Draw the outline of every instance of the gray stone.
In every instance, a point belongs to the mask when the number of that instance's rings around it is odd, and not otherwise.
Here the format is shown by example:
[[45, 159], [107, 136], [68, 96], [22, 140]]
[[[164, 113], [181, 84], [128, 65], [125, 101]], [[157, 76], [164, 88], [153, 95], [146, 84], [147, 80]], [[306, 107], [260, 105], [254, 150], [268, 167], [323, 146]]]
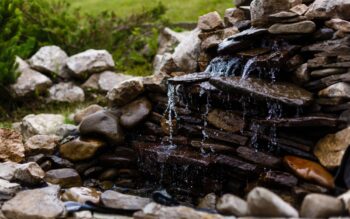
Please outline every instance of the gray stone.
[[345, 73], [347, 71], [346, 69], [338, 68], [324, 68], [326, 69], [315, 70], [310, 73], [311, 77], [319, 78], [326, 77], [332, 75]]
[[41, 72], [50, 73], [54, 73], [61, 77], [65, 78], [69, 77], [68, 76], [64, 69], [65, 66], [68, 58], [67, 54], [60, 48], [57, 46], [47, 46], [40, 48], [38, 52], [36, 53], [30, 58], [29, 63], [32, 68]]
[[30, 68], [27, 63], [18, 57], [16, 57], [16, 62], [19, 66], [17, 70], [20, 74], [15, 83], [11, 85], [11, 88], [14, 92], [14, 96], [18, 97], [22, 97], [30, 95], [39, 94], [43, 93], [45, 91], [51, 86], [52, 82], [48, 77], [34, 70], [30, 69]]
[[337, 97], [340, 98], [346, 98], [346, 99], [350, 98], [350, 83], [340, 82], [338, 83], [334, 84], [318, 92], [318, 95], [322, 97], [326, 97], [333, 98]]
[[301, 1], [297, 1], [281, 0], [272, 0], [268, 1], [262, 0], [255, 0], [251, 2], [250, 8], [252, 25], [255, 26], [263, 26], [267, 24], [268, 22], [268, 16], [272, 14], [274, 14], [281, 11], [287, 11], [294, 6], [297, 5], [298, 2], [301, 3]]
[[243, 6], [249, 6], [251, 4], [252, 0], [234, 0], [234, 5], [238, 7]]
[[85, 98], [85, 95], [83, 90], [79, 87], [75, 85], [71, 82], [65, 83], [66, 82], [62, 82], [53, 86], [49, 89], [49, 94], [48, 101], [51, 102], [66, 102], [70, 103], [77, 102], [83, 102]]
[[16, 183], [12, 183], [6, 180], [0, 179], [0, 194], [2, 194], [12, 196], [16, 194], [21, 188], [20, 184]]
[[59, 137], [55, 135], [35, 135], [31, 137], [25, 142], [24, 146], [26, 154], [31, 155], [40, 154], [38, 153], [48, 154], [52, 154], [54, 151], [58, 143], [59, 139]]
[[278, 196], [272, 192], [264, 188], [257, 187], [251, 191], [248, 195], [247, 199], [248, 207], [251, 216], [266, 217], [299, 217], [298, 211], [289, 204], [284, 201]]
[[115, 73], [110, 71], [106, 71], [106, 72], [101, 73], [99, 77], [98, 84], [101, 91], [107, 92], [117, 85], [129, 79], [133, 78], [133, 76], [123, 74], [119, 73]]
[[225, 91], [232, 93], [236, 93], [238, 92], [247, 95], [251, 95], [259, 99], [270, 99], [278, 101], [289, 105], [300, 106], [307, 105], [311, 103], [313, 99], [311, 93], [293, 84], [287, 83], [277, 83], [271, 84], [260, 79], [249, 78], [242, 81], [240, 77], [228, 77], [226, 78], [218, 77], [216, 78], [211, 78], [210, 83], [219, 89]]
[[117, 209], [134, 210], [139, 210], [143, 208], [152, 201], [148, 198], [144, 198], [136, 196], [123, 194], [121, 193], [110, 190], [103, 192], [101, 196], [101, 201], [104, 205], [108, 207]]
[[329, 134], [319, 140], [314, 149], [314, 153], [315, 155], [319, 160], [322, 165], [328, 168], [334, 168], [339, 166], [346, 150], [350, 144], [350, 127], [348, 127], [334, 134]]
[[198, 60], [200, 52], [200, 40], [198, 36], [200, 32], [201, 31], [197, 28], [192, 31], [191, 32], [188, 37], [181, 42], [175, 49], [174, 54], [173, 52], [172, 58], [175, 64], [179, 69], [179, 70], [187, 73], [191, 73], [196, 72], [196, 71], [198, 67]]
[[98, 50], [90, 49], [86, 51], [75, 55], [68, 58], [67, 62], [67, 66], [74, 76], [81, 78], [87, 78], [87, 76], [92, 74], [109, 70], [111, 70], [114, 68], [115, 64], [111, 54], [110, 54], [105, 50]]
[[179, 71], [179, 67], [175, 64], [172, 54], [168, 53], [164, 53], [163, 55], [156, 55], [153, 62], [153, 67], [154, 71], [153, 75], [157, 75], [161, 73], [164, 74], [169, 74], [175, 71]]
[[24, 160], [24, 152], [25, 152], [21, 134], [15, 131], [8, 129], [4, 129], [0, 128], [0, 161], [9, 161], [20, 162]]
[[316, 31], [316, 26], [314, 22], [310, 21], [301, 21], [301, 22], [289, 24], [275, 24], [271, 26], [268, 30], [270, 33], [275, 34], [307, 34], [312, 33]]
[[33, 162], [29, 162], [29, 163], [20, 164], [16, 166], [16, 169], [14, 173], [14, 179], [18, 181], [23, 183], [32, 185], [36, 185], [41, 183], [45, 175], [45, 173], [42, 169], [37, 163]]
[[158, 55], [162, 55], [166, 53], [173, 53], [176, 46], [190, 34], [190, 31], [176, 32], [171, 29], [167, 27], [160, 32], [158, 39], [158, 49], [157, 53]]
[[18, 164], [13, 162], [7, 161], [9, 162], [0, 163], [0, 179], [2, 179], [10, 181], [14, 180], [15, 172], [17, 168]]
[[82, 136], [86, 136], [88, 137], [92, 136], [103, 137], [107, 140], [115, 144], [120, 144], [124, 142], [124, 136], [122, 128], [120, 126], [119, 122], [119, 118], [112, 113], [108, 111], [103, 110], [90, 115], [83, 120], [80, 125], [79, 130]]
[[97, 91], [99, 90], [99, 86], [98, 82], [100, 77], [100, 73], [94, 73], [96, 74], [92, 74], [81, 86], [81, 88], [83, 88], [85, 90], [92, 92]]
[[99, 105], [95, 104], [94, 104], [87, 107], [76, 112], [74, 116], [74, 122], [77, 124], [81, 123], [83, 120], [85, 118], [90, 115], [99, 111], [103, 110], [103, 107]]
[[203, 31], [211, 31], [223, 28], [224, 26], [223, 20], [218, 12], [214, 11], [199, 17], [198, 26], [198, 28], [202, 30]]
[[150, 101], [146, 98], [142, 98], [132, 102], [125, 106], [121, 109], [122, 114], [120, 118], [120, 122], [123, 127], [130, 129], [134, 128], [147, 118], [147, 116], [151, 113], [152, 107], [152, 105]]
[[118, 84], [109, 91], [107, 95], [107, 99], [108, 99], [111, 105], [122, 106], [123, 106], [132, 101], [138, 96], [144, 92], [144, 87], [141, 79], [137, 78], [133, 79], [127, 80], [119, 84]]
[[234, 217], [225, 217], [218, 214], [211, 214], [206, 212], [200, 211], [196, 211], [195, 209], [183, 206], [173, 207], [168, 207], [164, 206], [154, 203], [150, 203], [142, 209], [142, 211], [137, 212], [132, 216], [136, 219], [145, 219], [143, 218], [152, 219], [177, 219], [181, 218], [185, 219], [189, 218], [194, 219], [234, 219]]
[[228, 194], [226, 194], [221, 197], [220, 198], [217, 203], [216, 208], [218, 211], [219, 212], [226, 215], [232, 215], [240, 217], [248, 216], [249, 215], [249, 211], [248, 207], [247, 202], [238, 197], [234, 195]]
[[51, 219], [65, 216], [65, 208], [63, 203], [59, 199], [59, 187], [50, 186], [45, 188], [30, 190], [22, 191], [18, 193], [14, 198], [4, 203], [1, 209], [3, 213], [7, 218], [20, 219]]
[[62, 115], [54, 114], [39, 114], [37, 115], [32, 114], [25, 116], [22, 120], [21, 128], [22, 132], [22, 134], [25, 140], [31, 137], [32, 136], [40, 134], [42, 135], [46, 135], [55, 134], [61, 125], [63, 125], [65, 120], [63, 116]]
[[68, 136], [68, 135], [72, 135], [73, 133], [77, 133], [78, 131], [78, 127], [74, 125], [70, 124], [64, 124], [62, 125], [58, 128], [58, 129], [55, 134], [60, 138], [64, 138]]
[[306, 14], [306, 16], [310, 19], [326, 19], [334, 17], [339, 17], [339, 18], [347, 20], [350, 16], [350, 3], [346, 0], [335, 0], [331, 1], [327, 0], [315, 0], [309, 7], [309, 9]]
[[333, 197], [321, 194], [308, 194], [304, 199], [302, 204], [300, 213], [301, 217], [310, 218], [327, 218], [335, 216], [342, 216], [345, 212], [345, 207], [341, 200]]

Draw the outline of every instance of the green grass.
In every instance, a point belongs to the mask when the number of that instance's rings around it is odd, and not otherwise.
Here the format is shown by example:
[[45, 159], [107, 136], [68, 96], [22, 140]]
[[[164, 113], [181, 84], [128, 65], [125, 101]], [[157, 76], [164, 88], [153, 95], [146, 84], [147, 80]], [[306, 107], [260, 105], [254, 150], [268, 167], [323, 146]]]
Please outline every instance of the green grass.
[[188, 22], [197, 21], [198, 17], [199, 16], [212, 11], [217, 11], [223, 16], [225, 9], [229, 8], [233, 6], [232, 0], [157, 0], [90, 0], [71, 0], [72, 7], [77, 8], [81, 8], [81, 11], [95, 14], [102, 11], [108, 10], [112, 10], [119, 16], [125, 17], [132, 14], [154, 6], [161, 2], [166, 6], [167, 12], [164, 18], [169, 20], [171, 23], [178, 22]]

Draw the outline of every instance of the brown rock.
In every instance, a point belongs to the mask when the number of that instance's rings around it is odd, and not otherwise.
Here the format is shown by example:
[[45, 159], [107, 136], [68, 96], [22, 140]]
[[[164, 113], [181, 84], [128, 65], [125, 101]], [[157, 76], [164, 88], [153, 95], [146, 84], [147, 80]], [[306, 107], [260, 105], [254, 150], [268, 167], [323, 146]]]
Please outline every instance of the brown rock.
[[320, 165], [314, 162], [297, 157], [291, 156], [285, 156], [284, 159], [284, 164], [290, 169], [298, 176], [306, 180], [311, 181], [320, 185], [324, 186], [328, 188], [334, 188], [334, 180], [332, 175], [324, 168]]
[[197, 208], [208, 209], [216, 210], [214, 209], [216, 209], [217, 195], [216, 197], [215, 193], [210, 193], [208, 194], [200, 200], [199, 205], [198, 203]]
[[24, 146], [22, 142], [22, 137], [20, 133], [7, 129], [0, 129], [0, 160], [3, 161], [7, 161], [20, 162], [24, 160], [24, 153], [25, 151]]
[[268, 29], [270, 33], [275, 34], [307, 34], [315, 32], [316, 28], [316, 26], [314, 22], [310, 21], [301, 21], [301, 22], [289, 24], [275, 24], [273, 25]]
[[333, 18], [335, 19], [332, 19], [326, 22], [326, 26], [334, 29], [340, 31], [348, 33], [350, 32], [350, 22], [348, 21], [337, 18]]
[[134, 79], [127, 80], [117, 85], [110, 90], [107, 95], [107, 98], [111, 105], [122, 106], [132, 101], [144, 91], [144, 87], [141, 79], [138, 78]]
[[198, 26], [202, 31], [210, 31], [220, 29], [224, 27], [224, 24], [218, 12], [214, 11], [199, 17]]
[[334, 134], [329, 134], [327, 135], [323, 138], [319, 140], [314, 149], [314, 153], [316, 157], [320, 160], [321, 164], [328, 168], [334, 168], [339, 166], [346, 150], [347, 148], [350, 144], [350, 127], [347, 128], [342, 130]]
[[59, 139], [59, 137], [55, 135], [36, 135], [29, 138], [24, 145], [26, 153], [26, 154], [31, 155], [42, 153], [45, 154], [52, 154], [54, 151], [58, 143]]
[[100, 106], [96, 104], [93, 104], [83, 109], [78, 111], [74, 116], [74, 122], [77, 124], [81, 123], [83, 120], [85, 118], [90, 115], [99, 111], [103, 110], [103, 107]]
[[109, 190], [102, 193], [101, 198], [101, 202], [107, 207], [118, 209], [133, 210], [139, 210], [143, 208], [148, 204], [152, 201], [151, 200], [147, 198], [137, 197], [139, 196], [128, 195], [117, 192], [110, 190]]
[[350, 97], [350, 83], [340, 82], [335, 84], [334, 84], [318, 92], [318, 95], [322, 97], [337, 98], [342, 98], [349, 99]]
[[64, 169], [59, 169], [51, 170], [47, 172], [45, 177], [44, 180], [49, 183], [56, 184], [57, 184], [63, 187], [64, 188], [68, 188], [78, 186], [78, 187], [81, 186], [82, 182], [80, 177], [77, 171], [73, 169], [67, 168], [62, 168]]
[[224, 21], [226, 26], [233, 26], [236, 22], [240, 21], [245, 20], [247, 19], [245, 13], [242, 9], [236, 8], [229, 8], [225, 10]]
[[71, 201], [78, 202], [83, 204], [89, 201], [93, 203], [98, 204], [100, 200], [100, 198], [101, 192], [93, 188], [81, 187], [71, 187], [73, 188], [66, 189], [62, 195], [61, 198], [65, 201]]
[[237, 132], [243, 129], [245, 124], [243, 118], [243, 116], [238, 113], [231, 111], [216, 109], [215, 109], [208, 113], [207, 119], [210, 124], [220, 129], [231, 132]]
[[309, 8], [307, 5], [303, 4], [299, 4], [290, 9], [290, 11], [291, 11], [299, 15], [300, 15], [300, 16], [305, 14]]
[[69, 160], [76, 161], [84, 160], [93, 157], [98, 149], [104, 147], [105, 143], [99, 140], [93, 139], [86, 139], [78, 138], [64, 144], [60, 146], [60, 152], [61, 156]]
[[345, 212], [345, 207], [341, 200], [333, 197], [321, 194], [308, 194], [304, 199], [301, 208], [301, 217], [306, 218], [322, 218], [341, 217]]
[[346, 0], [336, 0], [332, 1], [326, 0], [315, 0], [310, 6], [308, 12], [307, 10], [306, 16], [310, 19], [326, 19], [334, 17], [338, 17], [344, 19], [348, 19], [350, 16], [350, 3]]

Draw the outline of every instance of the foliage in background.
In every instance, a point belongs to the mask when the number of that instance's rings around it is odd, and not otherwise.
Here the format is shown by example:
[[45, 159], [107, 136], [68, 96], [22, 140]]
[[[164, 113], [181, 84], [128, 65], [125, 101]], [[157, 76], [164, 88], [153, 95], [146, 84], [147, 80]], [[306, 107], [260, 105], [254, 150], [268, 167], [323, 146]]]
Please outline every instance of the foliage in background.
[[[70, 4], [65, 0], [25, 0], [21, 8], [23, 14], [25, 31], [22, 37], [22, 41], [36, 40], [34, 52], [40, 47], [46, 45], [58, 45], [70, 55], [92, 48], [97, 49], [105, 49], [112, 53], [116, 63], [117, 70], [139, 75], [142, 74], [149, 74], [151, 70], [151, 63], [156, 51], [156, 45], [157, 29], [149, 28], [145, 28], [150, 24], [161, 26], [161, 17], [165, 12], [165, 8], [161, 3], [153, 8], [129, 16], [125, 18], [118, 17], [114, 12], [108, 11], [102, 12], [96, 15], [86, 14], [79, 13], [79, 9], [72, 10]], [[134, 69], [139, 69], [135, 73]]]
[[14, 82], [17, 76], [15, 69], [15, 57], [16, 53], [20, 51], [20, 47], [17, 43], [21, 36], [21, 32], [22, 22], [18, 8], [20, 2], [12, 0], [1, 0], [0, 3], [0, 73], [0, 85], [3, 86]]

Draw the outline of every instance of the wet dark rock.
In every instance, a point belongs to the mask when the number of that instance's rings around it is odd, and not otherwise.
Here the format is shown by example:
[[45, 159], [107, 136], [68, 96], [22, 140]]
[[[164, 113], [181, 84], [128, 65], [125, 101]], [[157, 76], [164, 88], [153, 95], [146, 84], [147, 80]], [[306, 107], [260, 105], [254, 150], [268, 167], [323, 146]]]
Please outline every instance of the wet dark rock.
[[236, 174], [241, 174], [248, 178], [255, 175], [259, 172], [259, 168], [257, 165], [245, 162], [245, 161], [232, 157], [225, 155], [218, 155], [218, 156], [216, 159], [216, 163], [221, 166], [228, 168], [228, 169]]
[[53, 155], [49, 155], [51, 156], [46, 156], [46, 158], [50, 160], [52, 163], [54, 168], [70, 168], [74, 166], [74, 164], [67, 160], [60, 157]]
[[234, 3], [237, 7], [244, 6], [249, 6], [251, 4], [252, 0], [235, 0]]
[[243, 116], [236, 112], [229, 111], [225, 110], [215, 109], [208, 113], [207, 120], [209, 123], [217, 128], [230, 132], [236, 132], [244, 129], [245, 123], [243, 119]]
[[97, 178], [102, 181], [111, 180], [115, 179], [118, 175], [118, 170], [114, 168], [110, 168], [112, 169], [107, 169], [101, 173], [99, 177]]
[[347, 111], [342, 112], [339, 117], [339, 121], [340, 120], [344, 122], [349, 125], [350, 125], [350, 110], [345, 110]]
[[307, 63], [307, 64], [309, 68], [320, 68], [325, 66], [331, 62], [331, 59], [329, 57], [323, 56], [319, 56], [321, 57], [316, 57], [312, 59], [309, 59]]
[[235, 150], [235, 148], [227, 145], [215, 143], [202, 142], [204, 141], [198, 140], [199, 141], [192, 140], [190, 144], [191, 144], [192, 147], [202, 149], [218, 152], [234, 152]]
[[320, 90], [337, 83], [340, 82], [350, 82], [350, 73], [344, 73], [346, 74], [341, 74], [333, 75], [326, 77], [320, 79], [315, 81], [312, 81], [306, 84], [305, 85], [306, 88], [312, 90]]
[[74, 161], [78, 161], [88, 159], [93, 157], [97, 151], [99, 149], [106, 145], [105, 144], [105, 143], [99, 140], [91, 139], [86, 139], [78, 138], [61, 145], [60, 146], [60, 155], [64, 158]]
[[328, 188], [334, 188], [334, 183], [333, 176], [323, 167], [319, 164], [315, 162], [292, 156], [287, 156], [285, 157], [284, 158], [284, 162], [285, 166], [295, 173], [295, 174], [301, 178], [318, 184], [324, 186]]
[[334, 1], [320, 0], [315, 0], [309, 7], [309, 9], [306, 15], [309, 19], [327, 19], [333, 17], [337, 17], [345, 19], [349, 18], [350, 16], [349, 9], [350, 11], [350, 3], [345, 0]]
[[343, 111], [349, 109], [350, 109], [350, 103], [348, 102], [346, 103], [342, 103], [335, 106], [331, 106], [323, 107], [322, 110], [326, 112], [338, 112]]
[[56, 184], [61, 186], [64, 188], [68, 188], [77, 186], [81, 186], [82, 182], [80, 177], [77, 171], [73, 169], [65, 168], [61, 169], [58, 169], [47, 171], [44, 180], [47, 182], [54, 184]]
[[247, 29], [251, 28], [251, 21], [249, 20], [244, 20], [240, 21], [237, 21], [234, 26], [237, 27], [238, 30], [242, 32], [243, 31], [247, 30]]
[[242, 56], [253, 57], [254, 57], [265, 54], [271, 51], [269, 48], [255, 48], [251, 49], [238, 52], [237, 54]]
[[147, 198], [144, 198], [136, 196], [128, 195], [109, 190], [101, 194], [101, 202], [107, 207], [116, 209], [133, 210], [139, 210], [141, 209], [151, 202], [151, 200]]
[[167, 206], [178, 206], [179, 204], [179, 202], [174, 199], [166, 190], [160, 190], [152, 193], [152, 198], [156, 203], [161, 204]]
[[319, 127], [323, 126], [328, 127], [337, 127], [340, 123], [340, 122], [338, 118], [321, 116], [309, 116], [307, 117], [286, 118], [274, 119], [265, 120], [261, 120], [255, 121], [258, 123], [264, 125], [273, 125], [277, 127]]
[[124, 136], [123, 131], [119, 123], [119, 119], [113, 114], [109, 111], [99, 111], [85, 118], [81, 123], [79, 130], [81, 134], [81, 135], [91, 137], [93, 136], [98, 137], [104, 137], [112, 143], [115, 144], [119, 144], [123, 143], [124, 139]]
[[[87, 178], [96, 178], [103, 172], [104, 168], [100, 166], [95, 166], [91, 167], [85, 170], [83, 174], [84, 177]], [[86, 186], [85, 184], [84, 186]]]
[[211, 139], [218, 140], [230, 143], [241, 145], [246, 145], [246, 144], [248, 140], [246, 137], [236, 134], [229, 132], [221, 131], [214, 129], [209, 128], [205, 128], [205, 132], [208, 136]]
[[268, 154], [266, 154], [262, 152], [260, 152], [255, 149], [247, 147], [239, 147], [236, 152], [238, 156], [243, 158], [253, 163], [255, 163], [263, 166], [275, 168], [279, 166], [281, 163], [281, 159]]
[[334, 30], [330, 28], [321, 28], [319, 29], [315, 32], [313, 33], [312, 38], [317, 41], [327, 40], [331, 40], [332, 39], [334, 34]]
[[201, 73], [195, 73], [189, 74], [182, 76], [174, 77], [169, 79], [168, 82], [172, 84], [184, 84], [197, 83], [207, 81], [211, 78], [211, 75], [208, 73], [203, 72]]
[[131, 129], [137, 126], [147, 118], [150, 113], [152, 108], [152, 104], [150, 102], [147, 98], [140, 98], [121, 108], [121, 112], [122, 114], [120, 117], [120, 123], [124, 128]]
[[330, 40], [324, 41], [309, 45], [303, 48], [302, 51], [309, 52], [322, 52], [326, 55], [343, 55], [349, 54], [350, 50], [350, 46], [349, 48], [350, 42], [350, 38], [348, 37], [345, 38], [332, 40]]
[[284, 103], [288, 105], [301, 106], [310, 104], [312, 101], [312, 94], [305, 90], [293, 84], [285, 83], [279, 83], [269, 84], [269, 83], [259, 79], [250, 78], [243, 80], [239, 77], [221, 78], [218, 77], [210, 79], [210, 83], [221, 90], [232, 93], [238, 92], [247, 95], [252, 95], [263, 100], [267, 98], [268, 99], [275, 100]]
[[261, 175], [259, 179], [259, 181], [263, 182], [265, 184], [275, 186], [293, 187], [297, 186], [298, 182], [298, 179], [290, 173], [278, 171], [269, 171], [262, 174]]
[[280, 22], [284, 20], [293, 18], [298, 17], [298, 14], [295, 13], [290, 11], [281, 11], [279, 12], [274, 14], [270, 14], [268, 17], [270, 22]]
[[218, 49], [218, 53], [222, 54], [227, 53], [232, 53], [240, 51], [250, 46], [250, 44], [251, 40], [255, 39], [269, 32], [265, 29], [259, 29], [251, 28], [227, 38], [221, 43], [219, 44]]
[[289, 204], [284, 201], [278, 196], [272, 192], [264, 188], [258, 187], [251, 191], [248, 195], [247, 200], [248, 207], [250, 215], [260, 217], [299, 217], [298, 211]]
[[335, 217], [344, 215], [345, 211], [345, 207], [341, 200], [330, 196], [319, 194], [310, 194], [305, 197], [302, 204], [300, 213], [301, 217], [308, 218], [328, 218], [333, 216]]
[[320, 78], [329, 76], [334, 75], [341, 74], [347, 72], [347, 69], [341, 68], [324, 68], [326, 69], [315, 70], [310, 73], [311, 77]]
[[106, 155], [102, 155], [98, 158], [101, 164], [105, 166], [116, 167], [130, 167], [134, 162], [134, 158], [132, 157], [124, 157], [119, 155], [109, 154], [104, 154]]

